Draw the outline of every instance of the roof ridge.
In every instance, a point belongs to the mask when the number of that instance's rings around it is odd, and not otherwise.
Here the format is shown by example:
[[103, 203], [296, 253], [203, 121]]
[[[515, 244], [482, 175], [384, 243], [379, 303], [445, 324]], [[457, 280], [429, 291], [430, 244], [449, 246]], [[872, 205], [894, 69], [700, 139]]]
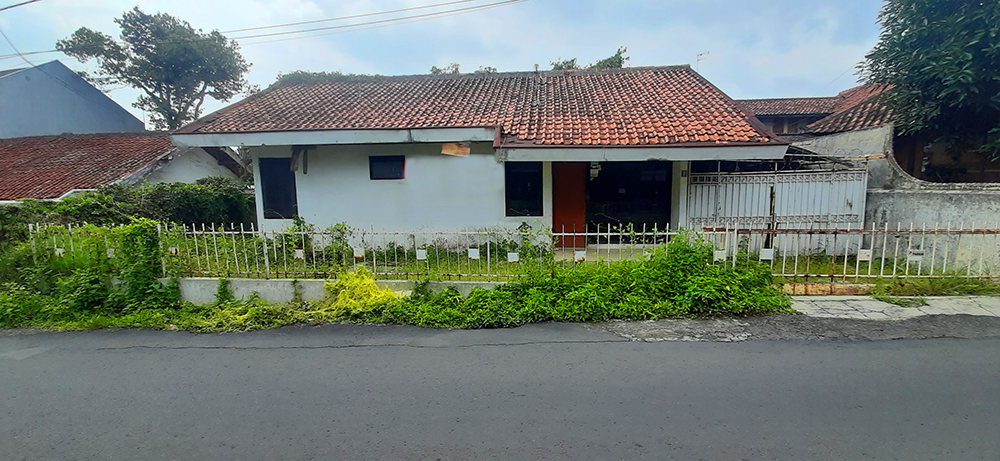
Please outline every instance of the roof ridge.
[[128, 137], [151, 136], [170, 136], [174, 132], [164, 131], [138, 131], [136, 132], [114, 132], [92, 133], [65, 133], [54, 135], [39, 135], [18, 137], [6, 138], [0, 138], [0, 142], [16, 140], [56, 139], [100, 138], [113, 137]]
[[801, 96], [797, 97], [781, 97], [759, 98], [747, 98], [735, 99], [735, 101], [771, 101], [778, 100], [801, 99], [837, 99], [842, 97], [840, 96]]
[[[416, 74], [386, 75], [374, 74], [370, 75], [356, 74], [343, 74], [344, 76], [367, 77], [373, 80], [404, 80], [437, 79], [486, 78], [545, 75], [580, 75], [603, 74], [625, 73], [643, 71], [680, 70], [692, 68], [689, 64], [679, 64], [677, 65], [651, 66], [623, 67], [619, 68], [546, 70], [534, 70], [499, 72], [480, 72], [437, 74]], [[321, 80], [289, 84], [289, 85], [318, 84], [339, 81], [335, 77], [325, 81]]]

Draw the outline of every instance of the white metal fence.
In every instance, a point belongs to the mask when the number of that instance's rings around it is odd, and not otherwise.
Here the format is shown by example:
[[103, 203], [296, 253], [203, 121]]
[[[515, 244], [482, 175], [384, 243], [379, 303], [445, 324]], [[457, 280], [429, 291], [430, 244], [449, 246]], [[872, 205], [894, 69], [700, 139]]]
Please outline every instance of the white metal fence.
[[[164, 275], [269, 278], [329, 278], [346, 268], [363, 266], [382, 279], [430, 278], [484, 280], [506, 280], [526, 274], [529, 268], [553, 264], [609, 264], [614, 261], [641, 258], [662, 247], [680, 232], [631, 226], [600, 226], [593, 232], [559, 232], [499, 229], [444, 232], [386, 232], [337, 227], [321, 231], [307, 227], [266, 233], [251, 226], [161, 225], [159, 244]], [[1000, 279], [1000, 224], [990, 227], [961, 224], [852, 227], [837, 229], [760, 229], [738, 223], [701, 227], [697, 235], [714, 246], [714, 263], [735, 265], [741, 260], [758, 260], [770, 266], [777, 277], [840, 280], [894, 277], [930, 277], [951, 276]], [[122, 264], [114, 227], [32, 225], [29, 232], [33, 258], [69, 265], [86, 260], [113, 268]]]
[[860, 228], [848, 225], [841, 229], [750, 229], [737, 225], [711, 229], [703, 234], [716, 245], [715, 260], [734, 263], [740, 258], [759, 260], [769, 265], [776, 276], [795, 278], [821, 278], [833, 280], [884, 278], [923, 278], [947, 276], [1000, 279], [1000, 223], [987, 227], [963, 223], [932, 226], [900, 223], [894, 226], [885, 225]]

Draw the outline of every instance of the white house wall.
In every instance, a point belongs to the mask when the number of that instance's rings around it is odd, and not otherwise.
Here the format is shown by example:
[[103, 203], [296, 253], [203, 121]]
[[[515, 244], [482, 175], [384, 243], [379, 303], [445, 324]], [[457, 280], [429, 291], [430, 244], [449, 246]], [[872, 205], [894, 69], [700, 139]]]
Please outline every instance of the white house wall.
[[218, 176], [230, 178], [237, 177], [231, 170], [219, 164], [218, 160], [199, 148], [183, 148], [175, 151], [168, 163], [149, 174], [144, 180], [150, 183], [169, 183], [173, 182], [192, 183], [199, 179], [212, 176]]
[[[525, 221], [536, 228], [551, 226], [551, 169], [549, 164], [543, 164], [543, 217], [505, 217], [505, 165], [497, 162], [493, 147], [487, 143], [474, 143], [471, 154], [465, 157], [441, 155], [441, 143], [422, 144], [410, 144], [322, 146], [308, 152], [308, 173], [299, 167], [295, 174], [299, 216], [307, 222], [323, 228], [339, 223], [385, 231], [451, 231], [474, 228], [516, 227]], [[405, 155], [405, 178], [401, 180], [370, 180], [368, 157], [376, 155]], [[256, 183], [260, 185], [259, 157], [290, 157], [291, 146], [251, 147]], [[285, 229], [293, 223], [289, 220], [263, 219], [263, 201], [258, 187], [257, 196], [257, 212], [262, 229], [267, 231]]]

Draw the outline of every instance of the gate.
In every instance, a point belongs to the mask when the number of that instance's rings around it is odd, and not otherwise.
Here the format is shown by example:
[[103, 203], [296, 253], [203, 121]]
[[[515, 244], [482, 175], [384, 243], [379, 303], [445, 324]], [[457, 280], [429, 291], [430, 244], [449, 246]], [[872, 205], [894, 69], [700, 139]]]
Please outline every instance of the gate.
[[700, 173], [691, 175], [688, 188], [687, 207], [689, 228], [696, 229], [724, 227], [750, 229], [808, 228], [825, 229], [839, 229], [848, 225], [856, 229], [863, 226], [868, 173], [865, 168], [844, 169]]

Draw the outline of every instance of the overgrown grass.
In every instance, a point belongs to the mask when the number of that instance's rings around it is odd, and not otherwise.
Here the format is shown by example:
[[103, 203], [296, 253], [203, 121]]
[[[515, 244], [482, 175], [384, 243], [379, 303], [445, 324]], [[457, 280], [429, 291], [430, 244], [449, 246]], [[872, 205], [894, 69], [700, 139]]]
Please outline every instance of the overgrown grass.
[[174, 328], [195, 331], [242, 331], [278, 327], [290, 324], [340, 322], [406, 324], [437, 328], [501, 328], [548, 320], [582, 322], [592, 322], [616, 319], [650, 319], [670, 317], [745, 316], [790, 311], [789, 299], [774, 286], [768, 267], [748, 260], [734, 266], [711, 263], [712, 247], [694, 239], [678, 238], [645, 259], [620, 261], [605, 265], [554, 266], [530, 271], [525, 277], [492, 290], [476, 289], [466, 298], [453, 289], [432, 294], [423, 283], [408, 298], [378, 287], [365, 269], [344, 273], [327, 285], [327, 298], [313, 305], [296, 300], [286, 305], [269, 304], [257, 298], [244, 301], [233, 300], [223, 280], [215, 304], [208, 306], [173, 306], [153, 305], [148, 308], [108, 309], [103, 300], [116, 296], [100, 278], [81, 277], [48, 295], [12, 283], [0, 289], [0, 326], [69, 329], [116, 328]]

